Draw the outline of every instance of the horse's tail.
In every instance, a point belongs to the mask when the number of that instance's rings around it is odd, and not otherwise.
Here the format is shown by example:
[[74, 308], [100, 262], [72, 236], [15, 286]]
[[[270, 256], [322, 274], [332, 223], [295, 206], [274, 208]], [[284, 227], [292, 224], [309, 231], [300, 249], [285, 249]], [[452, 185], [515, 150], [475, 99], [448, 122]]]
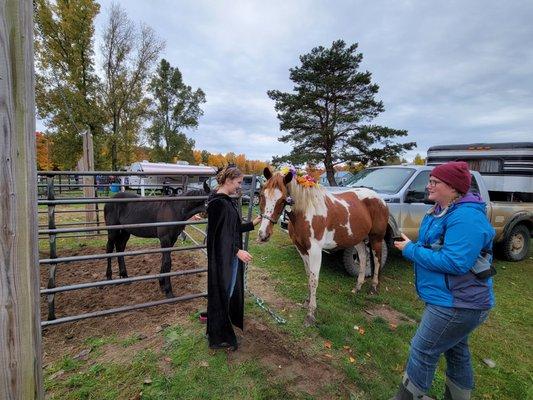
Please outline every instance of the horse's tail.
[[372, 244], [370, 240], [370, 238], [367, 243], [369, 251], [369, 255], [371, 270], [371, 276], [374, 276], [375, 267], [374, 252], [373, 254]]

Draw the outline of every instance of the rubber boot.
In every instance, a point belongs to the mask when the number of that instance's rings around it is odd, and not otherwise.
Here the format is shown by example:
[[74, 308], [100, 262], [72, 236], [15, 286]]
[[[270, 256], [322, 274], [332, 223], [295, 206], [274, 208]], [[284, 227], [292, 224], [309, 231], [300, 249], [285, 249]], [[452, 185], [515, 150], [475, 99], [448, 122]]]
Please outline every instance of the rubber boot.
[[448, 378], [446, 378], [445, 389], [444, 400], [470, 400], [471, 396], [471, 390], [467, 389], [463, 389], [454, 383]]
[[399, 388], [395, 396], [390, 400], [432, 400], [430, 397], [426, 396], [424, 392], [414, 385], [410, 379], [407, 374], [404, 374], [402, 381], [402, 383]]

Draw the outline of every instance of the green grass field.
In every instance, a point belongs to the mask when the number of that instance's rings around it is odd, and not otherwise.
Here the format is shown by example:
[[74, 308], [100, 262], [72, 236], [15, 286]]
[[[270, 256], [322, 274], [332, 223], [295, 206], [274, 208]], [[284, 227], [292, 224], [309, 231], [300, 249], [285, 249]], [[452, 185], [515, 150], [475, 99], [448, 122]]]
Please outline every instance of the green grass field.
[[[317, 326], [303, 328], [304, 309], [295, 304], [303, 302], [307, 295], [307, 284], [302, 261], [285, 233], [276, 230], [271, 243], [260, 245], [251, 240], [250, 251], [254, 257], [251, 274], [259, 272], [267, 277], [273, 297], [282, 299], [293, 307], [277, 310], [288, 322], [280, 326], [249, 297], [245, 317], [259, 320], [284, 337], [286, 342], [306, 353], [310, 359], [325, 359], [342, 377], [344, 389], [340, 390], [336, 382], [325, 381], [319, 395], [309, 395], [304, 388], [296, 388], [291, 380], [279, 379], [256, 358], [239, 363], [230, 362], [225, 352], [212, 352], [207, 349], [202, 326], [197, 323], [195, 315], [191, 315], [187, 323], [172, 324], [161, 332], [163, 346], [136, 348], [131, 358], [119, 362], [102, 359], [102, 347], [111, 344], [127, 350], [139, 341], [134, 334], [127, 337], [95, 337], [87, 340], [86, 345], [92, 350], [87, 359], [79, 361], [69, 354], [45, 368], [46, 390], [50, 399], [282, 399], [340, 398], [381, 400], [391, 398], [398, 384], [407, 358], [409, 342], [417, 326], [408, 322], [392, 325], [382, 317], [372, 318], [365, 310], [386, 306], [417, 322], [423, 308], [414, 291], [412, 271], [408, 263], [395, 253], [391, 254], [382, 276], [379, 295], [367, 295], [367, 283], [360, 294], [353, 295], [354, 279], [346, 275], [331, 257], [325, 260], [321, 272], [318, 293]], [[533, 310], [533, 259], [531, 254], [525, 261], [518, 263], [498, 262], [495, 283], [497, 305], [486, 323], [472, 335], [471, 344], [477, 386], [473, 399], [533, 399]], [[438, 371], [431, 394], [434, 398], [442, 398], [444, 375], [443, 362]], [[80, 240], [64, 239], [59, 245], [69, 249], [87, 245]], [[103, 238], [88, 244], [103, 249]], [[487, 358], [493, 360], [497, 366], [490, 368], [482, 361]], [[145, 244], [144, 240], [134, 239], [132, 244]], [[46, 240], [40, 247], [46, 255]]]

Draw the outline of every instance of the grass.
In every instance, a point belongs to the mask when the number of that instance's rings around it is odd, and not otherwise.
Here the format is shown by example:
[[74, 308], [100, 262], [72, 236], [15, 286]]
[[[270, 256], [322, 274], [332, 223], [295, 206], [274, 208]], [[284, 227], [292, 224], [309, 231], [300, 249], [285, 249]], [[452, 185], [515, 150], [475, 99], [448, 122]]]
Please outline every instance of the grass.
[[[164, 339], [163, 347], [132, 351], [131, 361], [121, 363], [101, 362], [104, 345], [114, 345], [126, 350], [142, 339], [134, 334], [122, 339], [115, 336], [89, 338], [85, 344], [92, 349], [87, 360], [77, 360], [68, 356], [48, 366], [45, 371], [48, 398], [55, 399], [303, 399], [312, 397], [291, 387], [287, 382], [275, 380], [257, 359], [238, 364], [229, 362], [224, 352], [211, 353], [207, 348], [202, 329], [192, 315], [189, 323], [169, 327], [160, 333]], [[410, 340], [416, 329], [416, 325], [405, 323], [393, 328], [382, 318], [371, 319], [362, 310], [384, 304], [418, 321], [424, 307], [415, 294], [412, 270], [409, 264], [396, 253], [392, 253], [383, 274], [379, 294], [373, 297], [366, 294], [367, 284], [357, 297], [350, 292], [356, 280], [347, 276], [331, 257], [324, 261], [318, 291], [317, 326], [309, 328], [302, 327], [305, 311], [300, 307], [278, 311], [287, 321], [287, 325], [276, 325], [265, 312], [248, 300], [246, 314], [263, 319], [271, 329], [283, 332], [289, 341], [302, 348], [313, 357], [323, 359], [324, 354], [330, 354], [330, 363], [359, 390], [350, 397], [356, 399], [387, 399], [392, 396], [399, 382], [407, 356]], [[532, 309], [533, 277], [533, 259], [530, 254], [525, 261], [518, 263], [497, 261], [495, 283], [497, 305], [486, 322], [470, 338], [477, 387], [473, 399], [533, 399], [533, 313]], [[286, 235], [278, 230], [268, 244], [260, 245], [250, 241], [250, 251], [254, 257], [254, 266], [267, 273], [277, 294], [295, 303], [302, 303], [307, 295], [307, 285], [302, 261]], [[430, 394], [438, 399], [443, 396], [444, 366], [441, 362]], [[76, 249], [84, 242], [77, 239], [64, 239], [58, 246], [58, 254], [63, 249]], [[340, 398], [334, 382], [324, 382], [324, 398]], [[131, 245], [157, 244], [154, 240], [132, 238]], [[84, 243], [103, 250], [104, 238]], [[493, 360], [497, 366], [491, 369], [482, 361], [486, 358]], [[331, 342], [331, 350], [324, 347], [326, 342]]]
[[[393, 393], [406, 361], [410, 340], [416, 329], [415, 325], [402, 324], [394, 330], [382, 320], [367, 321], [361, 308], [379, 304], [385, 304], [418, 321], [424, 306], [417, 298], [414, 287], [412, 270], [407, 262], [394, 252], [387, 263], [382, 279], [379, 295], [372, 297], [361, 293], [354, 297], [350, 292], [355, 280], [347, 278], [338, 268], [322, 267], [318, 292], [317, 329], [320, 339], [331, 341], [345, 373], [372, 399], [388, 399]], [[495, 288], [497, 303], [487, 322], [474, 332], [471, 338], [471, 347], [477, 384], [474, 399], [531, 399], [533, 383], [533, 312], [532, 307], [533, 279], [533, 262], [531, 254], [525, 261], [518, 263], [497, 261], [496, 266], [498, 273], [495, 278]], [[284, 296], [300, 303], [307, 297], [305, 274], [296, 252], [283, 235], [275, 235], [273, 243], [268, 246], [252, 247], [256, 265], [266, 269], [277, 283], [277, 290]], [[444, 363], [442, 362], [436, 376], [431, 394], [439, 399], [443, 397]], [[348, 363], [343, 346], [348, 346], [354, 351], [356, 362]], [[289, 332], [298, 337], [302, 337], [302, 328], [289, 323]], [[482, 361], [487, 358], [496, 362], [496, 368], [490, 368]], [[354, 331], [354, 325], [365, 327], [365, 334], [361, 335]], [[304, 317], [302, 312], [298, 317], [301, 321]], [[277, 249], [274, 253], [271, 246]]]

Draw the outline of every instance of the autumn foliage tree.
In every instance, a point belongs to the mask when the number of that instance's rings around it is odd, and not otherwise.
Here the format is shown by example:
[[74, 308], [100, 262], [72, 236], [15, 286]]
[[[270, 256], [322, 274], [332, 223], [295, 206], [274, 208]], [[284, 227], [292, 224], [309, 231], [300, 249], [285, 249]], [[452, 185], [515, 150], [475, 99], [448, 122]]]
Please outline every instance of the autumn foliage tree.
[[52, 140], [53, 159], [62, 169], [73, 169], [82, 153], [82, 133], [88, 130], [97, 137], [102, 131], [103, 119], [99, 91], [100, 80], [95, 71], [94, 50], [94, 20], [101, 7], [94, 0], [34, 0], [35, 14], [36, 103], [38, 117], [44, 121]]
[[55, 166], [51, 158], [51, 150], [52, 142], [50, 137], [46, 135], [41, 132], [36, 132], [36, 151], [37, 165], [37, 169], [42, 171], [53, 170]]

